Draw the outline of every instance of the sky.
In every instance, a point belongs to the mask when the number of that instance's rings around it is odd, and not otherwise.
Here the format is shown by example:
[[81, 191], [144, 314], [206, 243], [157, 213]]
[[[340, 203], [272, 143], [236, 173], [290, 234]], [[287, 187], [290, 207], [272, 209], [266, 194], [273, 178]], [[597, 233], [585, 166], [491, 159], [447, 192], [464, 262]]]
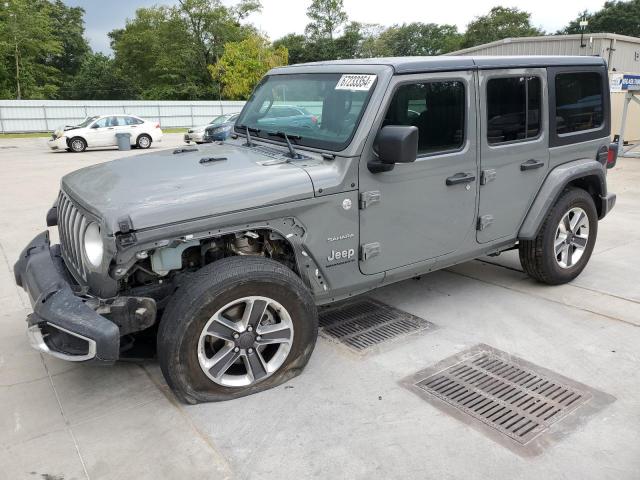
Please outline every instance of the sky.
[[[531, 13], [533, 25], [552, 33], [563, 27], [583, 10], [594, 11], [600, 9], [605, 2], [600, 0], [582, 0], [578, 2], [558, 0], [508, 0], [504, 1], [484, 0], [450, 0], [445, 2], [430, 0], [344, 0], [344, 6], [350, 20], [366, 23], [376, 23], [384, 26], [414, 22], [455, 24], [461, 32], [474, 17], [485, 14], [494, 6], [516, 7]], [[86, 35], [94, 50], [110, 54], [108, 31], [125, 26], [126, 18], [134, 18], [136, 8], [153, 6], [158, 4], [169, 5], [176, 4], [177, 0], [64, 0], [66, 4], [85, 8]], [[302, 33], [308, 21], [305, 11], [311, 0], [262, 0], [262, 12], [251, 15], [248, 19], [272, 40], [279, 38], [289, 33]], [[222, 0], [229, 5], [236, 3], [231, 0]]]

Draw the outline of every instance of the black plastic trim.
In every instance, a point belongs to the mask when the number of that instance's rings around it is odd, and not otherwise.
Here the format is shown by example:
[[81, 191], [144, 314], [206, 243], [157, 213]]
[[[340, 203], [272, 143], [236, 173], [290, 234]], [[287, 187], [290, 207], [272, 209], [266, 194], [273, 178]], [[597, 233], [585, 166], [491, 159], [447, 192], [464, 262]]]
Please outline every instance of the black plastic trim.
[[79, 297], [75, 295], [71, 287], [71, 277], [64, 265], [58, 245], [51, 247], [47, 230], [35, 237], [22, 252], [14, 267], [15, 282], [29, 294], [34, 312], [29, 318], [30, 325], [46, 322], [95, 341], [96, 345], [96, 356], [89, 362], [104, 363], [111, 363], [119, 359], [120, 333], [118, 326], [106, 318], [98, 314]]

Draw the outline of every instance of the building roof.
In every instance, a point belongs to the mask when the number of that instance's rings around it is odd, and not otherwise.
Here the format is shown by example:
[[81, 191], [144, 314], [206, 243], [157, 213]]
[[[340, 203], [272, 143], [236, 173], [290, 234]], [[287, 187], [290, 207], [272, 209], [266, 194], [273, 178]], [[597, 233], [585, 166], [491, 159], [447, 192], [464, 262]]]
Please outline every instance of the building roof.
[[546, 66], [558, 66], [591, 65], [600, 66], [606, 64], [602, 58], [591, 56], [426, 56], [422, 57], [393, 57], [358, 59], [324, 61], [300, 64], [274, 69], [273, 73], [285, 70], [291, 74], [296, 68], [303, 67], [350, 66], [367, 66], [380, 65], [392, 67], [396, 74], [404, 74], [450, 70], [488, 69], [495, 68], [524, 68]]
[[[509, 44], [542, 42], [555, 41], [573, 41], [581, 39], [581, 34], [571, 34], [569, 35], [553, 35], [529, 37], [519, 37], [507, 38], [471, 47], [453, 52], [447, 55], [455, 56], [472, 54], [473, 52], [495, 46], [505, 45]], [[640, 38], [612, 33], [585, 33], [583, 38], [604, 39], [608, 39], [627, 42], [631, 43], [640, 44]]]

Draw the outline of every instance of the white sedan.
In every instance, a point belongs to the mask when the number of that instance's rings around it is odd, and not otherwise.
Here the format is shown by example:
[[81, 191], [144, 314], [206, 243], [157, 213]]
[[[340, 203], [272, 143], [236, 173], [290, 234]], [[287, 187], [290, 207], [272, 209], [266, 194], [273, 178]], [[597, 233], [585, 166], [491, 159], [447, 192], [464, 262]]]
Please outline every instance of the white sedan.
[[49, 147], [54, 150], [65, 150], [75, 152], [81, 152], [88, 148], [117, 146], [116, 134], [123, 133], [130, 135], [130, 142], [132, 146], [143, 149], [149, 148], [153, 142], [161, 141], [163, 133], [158, 122], [147, 121], [132, 115], [117, 114], [119, 115], [104, 115], [88, 117], [78, 125], [61, 127], [54, 132], [48, 143]]

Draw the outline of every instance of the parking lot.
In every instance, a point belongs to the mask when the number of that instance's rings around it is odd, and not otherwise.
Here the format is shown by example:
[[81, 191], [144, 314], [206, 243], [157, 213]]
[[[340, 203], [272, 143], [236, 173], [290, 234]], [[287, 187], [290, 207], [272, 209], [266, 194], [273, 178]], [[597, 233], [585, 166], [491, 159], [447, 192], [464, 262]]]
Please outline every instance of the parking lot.
[[[46, 357], [28, 347], [24, 319], [31, 309], [25, 293], [16, 287], [11, 268], [25, 244], [45, 228], [45, 213], [56, 197], [61, 176], [74, 169], [140, 152], [90, 151], [80, 154], [49, 152], [44, 139], [0, 139], [0, 453], [0, 479], [44, 478], [49, 479], [260, 478], [333, 478], [606, 479], [638, 479], [640, 475], [640, 159], [620, 159], [616, 168], [609, 172], [609, 189], [619, 195], [615, 209], [599, 226], [598, 242], [588, 268], [571, 284], [554, 287], [537, 284], [522, 273], [516, 252], [481, 259], [374, 291], [370, 296], [434, 323], [434, 327], [381, 346], [359, 355], [321, 335], [308, 367], [301, 375], [274, 390], [228, 402], [187, 406], [174, 400], [155, 362], [118, 364], [107, 368], [73, 364]], [[406, 388], [401, 380], [480, 343], [501, 350], [606, 394], [611, 401], [589, 418], [576, 414], [550, 427], [558, 434], [529, 455], [507, 447], [470, 422], [463, 422]], [[182, 145], [180, 134], [168, 134], [154, 150]]]

